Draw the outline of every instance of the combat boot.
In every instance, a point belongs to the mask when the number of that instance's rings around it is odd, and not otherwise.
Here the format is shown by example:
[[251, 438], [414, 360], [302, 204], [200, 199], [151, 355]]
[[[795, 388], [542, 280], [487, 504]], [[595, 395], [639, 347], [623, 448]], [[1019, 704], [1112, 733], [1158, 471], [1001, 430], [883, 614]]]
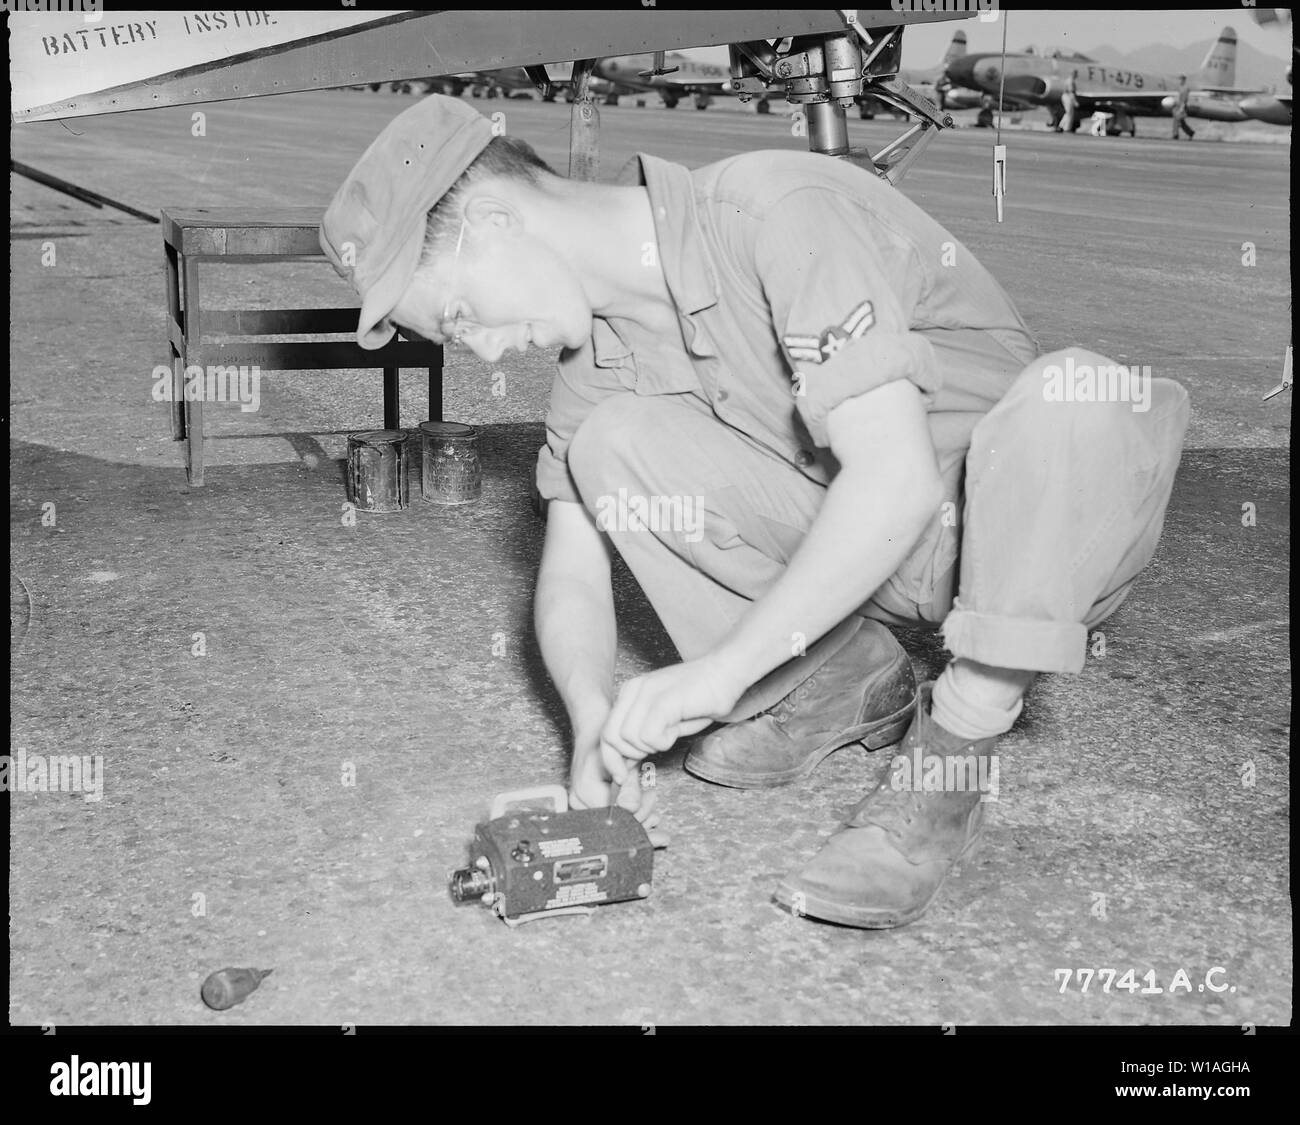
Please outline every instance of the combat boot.
[[[922, 915], [937, 895], [956, 862], [973, 850], [984, 824], [984, 806], [976, 778], [990, 778], [996, 736], [976, 741], [963, 740], [935, 725], [929, 713], [932, 682], [919, 689], [914, 720], [878, 787], [854, 807], [847, 821], [806, 867], [782, 881], [775, 897], [795, 913], [861, 928], [890, 928], [907, 924]], [[964, 789], [928, 791], [918, 782], [935, 757], [940, 760], [943, 777], [963, 777]], [[964, 769], [950, 774], [948, 762], [960, 759]]]
[[685, 768], [694, 775], [717, 784], [741, 788], [762, 788], [786, 785], [810, 774], [829, 754], [857, 741], [872, 750], [898, 743], [909, 726], [917, 685], [908, 656], [884, 624], [867, 619], [853, 636], [829, 660], [772, 707], [742, 722], [729, 724], [699, 739], [686, 757]]

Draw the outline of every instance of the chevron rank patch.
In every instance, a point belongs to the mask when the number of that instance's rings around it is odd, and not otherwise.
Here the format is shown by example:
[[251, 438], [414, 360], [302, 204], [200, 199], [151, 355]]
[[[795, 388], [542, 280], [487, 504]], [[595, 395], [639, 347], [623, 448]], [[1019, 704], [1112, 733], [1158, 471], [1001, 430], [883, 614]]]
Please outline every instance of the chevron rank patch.
[[784, 335], [782, 341], [791, 361], [797, 363], [823, 363], [831, 359], [847, 342], [860, 338], [874, 325], [875, 320], [872, 302], [868, 300], [855, 307], [841, 324], [828, 326], [819, 336], [805, 335]]

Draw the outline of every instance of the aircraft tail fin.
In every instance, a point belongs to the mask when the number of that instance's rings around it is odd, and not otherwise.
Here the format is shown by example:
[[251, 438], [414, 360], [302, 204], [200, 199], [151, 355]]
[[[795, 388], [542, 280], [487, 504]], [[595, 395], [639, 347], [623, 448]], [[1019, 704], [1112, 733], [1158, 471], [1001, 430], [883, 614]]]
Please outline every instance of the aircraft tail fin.
[[1235, 83], [1237, 48], [1237, 35], [1232, 27], [1224, 27], [1217, 40], [1209, 50], [1202, 64], [1198, 83], [1204, 88], [1232, 88]]
[[940, 71], [944, 71], [951, 62], [966, 55], [967, 51], [967, 39], [966, 34], [962, 29], [954, 32], [953, 38], [940, 64]]

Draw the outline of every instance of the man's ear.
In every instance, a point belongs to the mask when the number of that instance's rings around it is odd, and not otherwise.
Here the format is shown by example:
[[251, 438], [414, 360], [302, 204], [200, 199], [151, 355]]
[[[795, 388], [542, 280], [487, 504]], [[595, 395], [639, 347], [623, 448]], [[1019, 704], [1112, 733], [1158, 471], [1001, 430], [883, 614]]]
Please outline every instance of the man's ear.
[[507, 230], [520, 226], [520, 216], [516, 206], [498, 195], [484, 193], [473, 196], [468, 202], [465, 208], [465, 218], [471, 226], [483, 229]]

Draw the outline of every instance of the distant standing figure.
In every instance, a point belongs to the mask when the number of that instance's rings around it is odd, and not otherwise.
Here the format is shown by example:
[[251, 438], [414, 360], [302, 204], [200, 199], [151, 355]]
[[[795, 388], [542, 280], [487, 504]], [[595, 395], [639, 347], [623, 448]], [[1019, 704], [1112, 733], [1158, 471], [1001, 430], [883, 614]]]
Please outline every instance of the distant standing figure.
[[1065, 90], [1062, 95], [1062, 105], [1065, 111], [1061, 126], [1057, 131], [1073, 132], [1076, 127], [1075, 119], [1078, 104], [1077, 93], [1077, 80], [1078, 72], [1076, 69], [1067, 80]]
[[1172, 130], [1172, 139], [1176, 141], [1179, 139], [1179, 132], [1180, 128], [1186, 133], [1189, 139], [1194, 137], [1194, 131], [1187, 125], [1187, 109], [1189, 97], [1189, 89], [1186, 76], [1180, 76], [1179, 80], [1180, 84], [1176, 94], [1172, 112], [1173, 125]]

